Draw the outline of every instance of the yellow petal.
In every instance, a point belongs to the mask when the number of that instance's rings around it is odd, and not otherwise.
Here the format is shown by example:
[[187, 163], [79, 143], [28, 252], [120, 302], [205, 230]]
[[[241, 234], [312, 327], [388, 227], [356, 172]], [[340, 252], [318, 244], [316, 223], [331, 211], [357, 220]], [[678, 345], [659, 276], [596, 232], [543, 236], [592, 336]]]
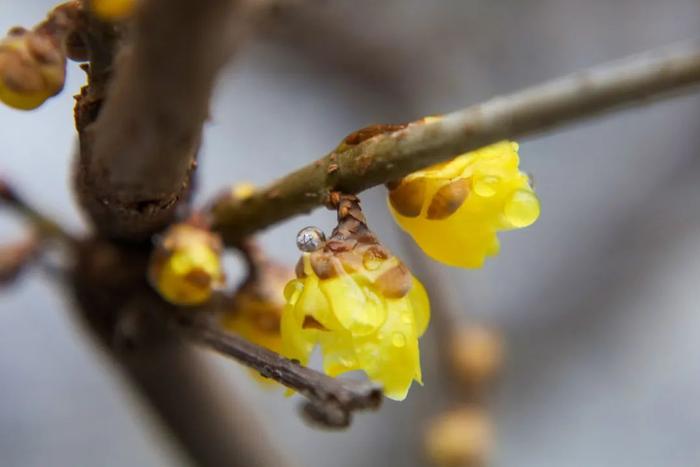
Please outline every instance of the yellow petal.
[[386, 310], [382, 298], [369, 285], [362, 285], [355, 280], [356, 277], [345, 274], [320, 281], [320, 288], [330, 304], [334, 316], [343, 328], [348, 330], [351, 334], [360, 336], [369, 334], [377, 330], [386, 319]]
[[528, 226], [535, 222], [540, 212], [539, 202], [529, 183], [527, 175], [518, 169], [519, 161], [516, 143], [502, 142], [457, 157], [453, 160], [412, 174], [405, 178], [404, 182], [417, 178], [425, 181], [425, 187], [422, 193], [426, 200], [419, 215], [404, 216], [393, 207], [401, 203], [400, 192], [391, 192], [389, 208], [399, 225], [410, 234], [427, 255], [438, 261], [457, 267], [480, 268], [486, 258], [499, 252], [498, 232]]
[[386, 321], [377, 332], [368, 336], [356, 337], [354, 345], [361, 366], [371, 379], [382, 384], [386, 397], [396, 400], [403, 400], [406, 396], [413, 380], [420, 381], [421, 376], [418, 343], [412, 309], [409, 300], [405, 297], [400, 299], [387, 300], [388, 311]]
[[426, 291], [422, 284], [414, 277], [413, 282], [413, 286], [408, 295], [408, 299], [413, 310], [413, 314], [416, 328], [416, 336], [421, 337], [427, 328], [430, 318], [430, 302]]

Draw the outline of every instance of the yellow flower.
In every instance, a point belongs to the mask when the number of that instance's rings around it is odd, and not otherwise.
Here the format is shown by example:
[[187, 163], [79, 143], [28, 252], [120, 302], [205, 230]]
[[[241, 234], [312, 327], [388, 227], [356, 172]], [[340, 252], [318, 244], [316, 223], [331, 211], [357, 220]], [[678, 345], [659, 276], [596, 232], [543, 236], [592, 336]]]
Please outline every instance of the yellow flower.
[[235, 294], [229, 311], [224, 315], [222, 323], [225, 328], [235, 332], [250, 341], [280, 354], [282, 347], [282, 341], [280, 331], [280, 322], [285, 303], [285, 298], [283, 292], [285, 285], [293, 276], [292, 271], [267, 259], [258, 251], [258, 257], [255, 261], [255, 270], [251, 271], [251, 275], [239, 288]]
[[137, 3], [137, 0], [91, 0], [90, 7], [94, 14], [101, 19], [109, 21], [120, 20], [127, 18], [132, 15]]
[[9, 36], [0, 41], [0, 101], [11, 107], [22, 110], [30, 110], [38, 107], [50, 97], [60, 92], [64, 86], [66, 60], [64, 52], [47, 37], [34, 32], [21, 29], [16, 29], [11, 32]]
[[149, 270], [149, 278], [152, 284], [162, 297], [174, 304], [188, 306], [198, 305], [208, 301], [214, 290], [221, 287], [225, 281], [220, 258], [222, 247], [220, 239], [209, 231], [187, 224], [177, 224], [164, 233], [163, 238], [156, 247], [152, 256]]
[[319, 345], [322, 351], [324, 371], [332, 376], [354, 370], [364, 370], [370, 379], [383, 385], [386, 396], [396, 400], [404, 400], [413, 380], [421, 382], [421, 374], [418, 339], [426, 329], [430, 314], [428, 297], [423, 287], [400, 261], [379, 244], [370, 232], [363, 229], [364, 235], [354, 236], [345, 231], [333, 237], [318, 251], [304, 253], [297, 267], [297, 279], [290, 281], [285, 290], [287, 305], [282, 316], [281, 326], [284, 355], [306, 364], [315, 346]]
[[527, 175], [519, 170], [518, 144], [511, 142], [502, 142], [461, 155], [450, 161], [410, 174], [394, 186], [390, 186], [389, 201], [390, 210], [401, 227], [408, 232], [425, 252], [434, 259], [449, 265], [468, 268], [481, 267], [486, 257], [496, 255], [500, 247], [496, 232], [529, 226], [538, 218], [540, 211], [539, 202], [529, 182]]

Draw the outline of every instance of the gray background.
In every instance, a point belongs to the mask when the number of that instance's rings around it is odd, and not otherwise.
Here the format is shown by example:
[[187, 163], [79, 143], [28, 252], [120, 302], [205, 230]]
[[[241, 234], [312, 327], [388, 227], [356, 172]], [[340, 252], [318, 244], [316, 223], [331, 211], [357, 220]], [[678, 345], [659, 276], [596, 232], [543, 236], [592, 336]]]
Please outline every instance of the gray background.
[[[445, 270], [445, 280], [464, 304], [465, 317], [493, 324], [506, 333], [509, 350], [507, 364], [492, 402], [498, 432], [494, 466], [692, 466], [700, 463], [700, 319], [698, 283], [700, 271], [699, 97], [685, 97], [522, 141], [523, 168], [534, 173], [544, 212], [535, 227], [502, 235], [502, 254], [478, 271]], [[325, 153], [349, 132], [368, 123], [405, 120], [454, 109], [586, 66], [695, 36], [700, 26], [700, 6], [695, 0], [517, 0], [363, 1], [337, 0], [309, 17], [331, 21], [337, 28], [312, 28], [298, 43], [281, 33], [267, 32], [244, 48], [220, 82], [201, 158], [199, 202], [235, 180], [263, 184]], [[91, 346], [67, 311], [68, 303], [57, 286], [40, 274], [33, 274], [0, 295], [0, 466], [137, 466], [182, 465], [182, 460], [151, 422], [145, 410], [104, 357]], [[425, 387], [414, 387], [405, 403], [386, 402], [380, 413], [360, 415], [349, 432], [328, 434], [307, 428], [296, 415], [296, 403], [275, 391], [263, 391], [232, 363], [216, 359], [263, 421], [269, 434], [298, 466], [422, 466], [417, 447], [425, 418], [442, 407], [429, 332], [424, 348]], [[77, 231], [85, 229], [67, 186], [73, 145], [72, 96], [84, 79], [73, 65], [64, 93], [29, 114], [0, 107], [0, 169], [22, 188], [27, 197]], [[269, 252], [290, 263], [295, 260], [294, 233], [307, 223], [331, 229], [333, 214], [323, 211], [292, 220], [262, 235]], [[387, 215], [381, 189], [362, 196], [371, 225], [394, 251], [404, 251], [405, 244]], [[52, 1], [0, 1], [0, 29], [38, 22]], [[16, 238], [23, 231], [15, 219], [1, 215], [0, 240]], [[357, 58], [355, 42], [368, 53]]]

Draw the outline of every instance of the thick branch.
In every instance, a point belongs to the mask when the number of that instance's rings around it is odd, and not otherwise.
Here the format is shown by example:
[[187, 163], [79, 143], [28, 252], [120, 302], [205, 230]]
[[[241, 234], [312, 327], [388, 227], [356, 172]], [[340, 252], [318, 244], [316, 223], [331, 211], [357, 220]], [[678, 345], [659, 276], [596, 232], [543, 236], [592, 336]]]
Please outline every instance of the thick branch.
[[259, 425], [258, 418], [249, 405], [239, 398], [239, 394], [216, 370], [209, 359], [185, 343], [172, 342], [168, 345], [160, 346], [147, 352], [123, 353], [119, 355], [119, 361], [139, 391], [149, 402], [195, 466], [282, 467], [292, 465], [282, 455]]
[[233, 10], [240, 3], [233, 0], [149, 0], [143, 2], [134, 26], [133, 45], [125, 47], [117, 59], [116, 73], [96, 122], [82, 132], [80, 163], [78, 169], [78, 187], [82, 202], [100, 232], [114, 238], [142, 238], [161, 228], [171, 219], [178, 204], [187, 194], [204, 123], [208, 116], [210, 98], [216, 75], [232, 45], [230, 30], [240, 31], [243, 20], [238, 16], [236, 27], [232, 27]]
[[289, 360], [269, 350], [248, 341], [239, 336], [224, 331], [210, 320], [201, 318], [179, 319], [176, 323], [178, 330], [189, 339], [204, 345], [232, 358], [289, 388], [299, 392], [309, 400], [309, 405], [305, 409], [306, 414], [319, 423], [332, 428], [341, 428], [350, 425], [352, 412], [358, 410], [378, 408], [381, 402], [382, 394], [380, 387], [368, 382], [333, 378]]
[[234, 243], [242, 237], [292, 216], [303, 213], [327, 202], [330, 191], [338, 190], [348, 193], [355, 193], [386, 182], [398, 179], [416, 170], [451, 158], [458, 154], [506, 139], [512, 139], [535, 134], [627, 106], [647, 104], [651, 99], [658, 99], [700, 83], [700, 45], [693, 43], [658, 51], [654, 51], [572, 75], [445, 115], [441, 118], [417, 121], [400, 130], [382, 133], [356, 145], [350, 145], [298, 170], [243, 200], [221, 199], [213, 209], [214, 225], [223, 235], [226, 243]]

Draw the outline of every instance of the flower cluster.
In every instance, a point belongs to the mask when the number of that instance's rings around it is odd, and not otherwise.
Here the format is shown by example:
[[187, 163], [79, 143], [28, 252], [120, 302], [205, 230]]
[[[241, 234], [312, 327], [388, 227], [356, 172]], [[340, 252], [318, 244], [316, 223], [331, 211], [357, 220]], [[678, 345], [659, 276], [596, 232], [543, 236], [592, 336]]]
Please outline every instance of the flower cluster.
[[518, 144], [511, 142], [501, 142], [457, 157], [448, 162], [439, 164], [410, 174], [399, 182], [390, 186], [389, 201], [390, 210], [401, 227], [408, 232], [425, 252], [437, 261], [457, 267], [474, 268], [482, 266], [486, 257], [496, 255], [500, 247], [496, 232], [529, 226], [538, 218], [540, 211], [539, 202], [531, 186], [528, 176], [519, 170]]
[[170, 227], [162, 236], [155, 248], [150, 261], [149, 276], [150, 282], [163, 298], [176, 305], [192, 306], [201, 304], [208, 301], [214, 291], [224, 285], [224, 276], [220, 258], [222, 247], [220, 238], [207, 230], [190, 224], [182, 223]]
[[297, 279], [291, 281], [284, 290], [287, 304], [282, 317], [281, 327], [283, 343], [283, 354], [306, 364], [315, 346], [319, 345], [322, 351], [324, 371], [333, 376], [353, 370], [362, 370], [373, 380], [382, 384], [387, 397], [398, 400], [404, 399], [413, 380], [421, 382], [421, 373], [418, 340], [427, 327], [430, 312], [428, 298], [424, 288], [405, 266], [382, 245], [368, 228], [355, 196], [343, 196], [338, 203], [339, 224], [328, 241], [315, 244], [319, 249], [307, 248], [308, 243], [302, 242], [301, 248], [305, 250], [296, 268]]
[[38, 107], [50, 97], [54, 96], [62, 90], [65, 79], [66, 56], [61, 44], [57, 43], [54, 37], [41, 31], [32, 31], [21, 28], [14, 28], [5, 38], [0, 41], [0, 101], [11, 107], [22, 110], [30, 110]]

